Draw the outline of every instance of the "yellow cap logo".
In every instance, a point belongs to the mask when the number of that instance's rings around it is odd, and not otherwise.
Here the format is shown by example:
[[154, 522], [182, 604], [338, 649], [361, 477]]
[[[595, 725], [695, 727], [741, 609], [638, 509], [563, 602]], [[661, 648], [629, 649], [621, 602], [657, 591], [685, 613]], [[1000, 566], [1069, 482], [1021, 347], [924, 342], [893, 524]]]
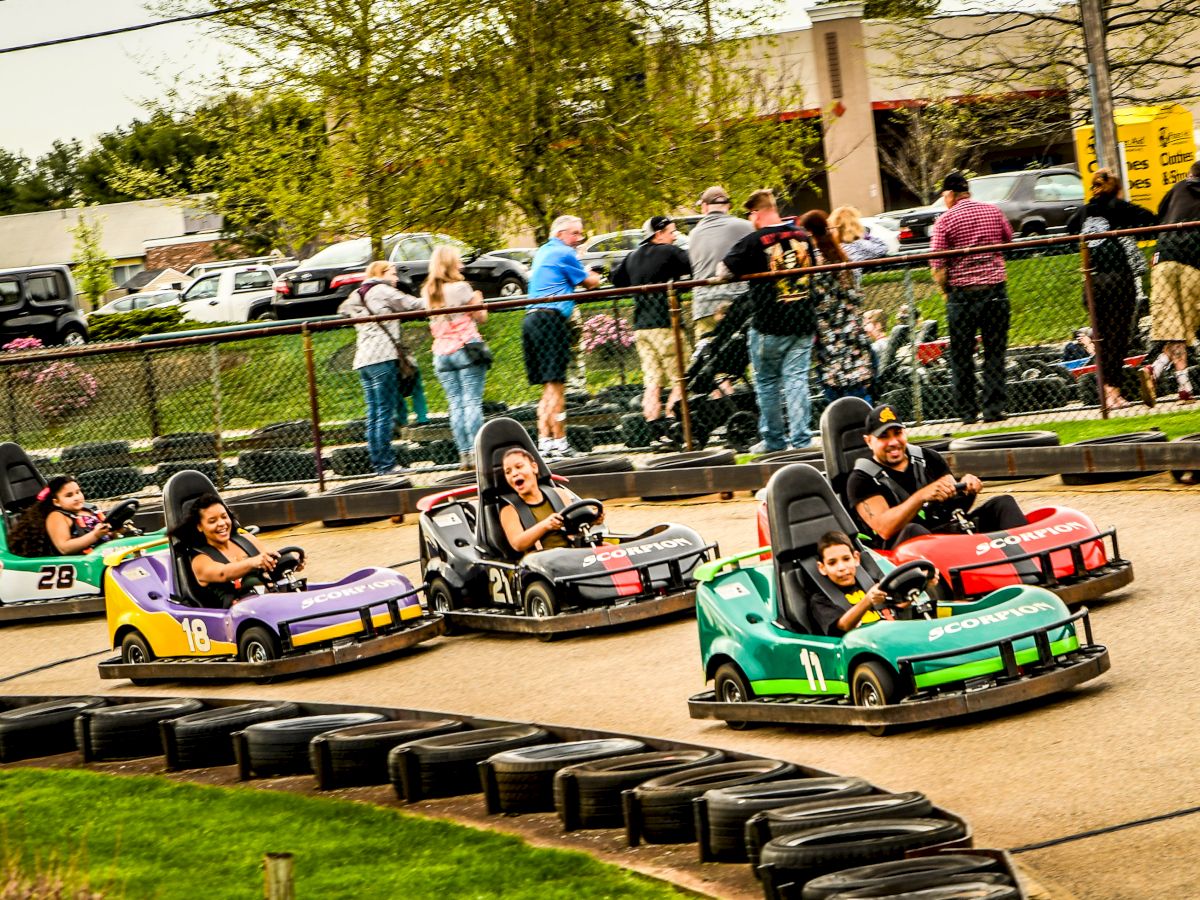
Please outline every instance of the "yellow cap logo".
[[884, 423], [897, 421], [897, 417], [891, 407], [885, 406], [880, 411], [878, 416], [880, 423]]

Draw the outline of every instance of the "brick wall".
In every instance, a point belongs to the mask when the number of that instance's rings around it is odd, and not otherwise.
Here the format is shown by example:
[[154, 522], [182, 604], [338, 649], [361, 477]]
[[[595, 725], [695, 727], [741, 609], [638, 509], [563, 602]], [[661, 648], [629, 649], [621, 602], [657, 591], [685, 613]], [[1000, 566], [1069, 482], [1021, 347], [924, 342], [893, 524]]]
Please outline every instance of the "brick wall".
[[[191, 242], [147, 248], [145, 267], [149, 269], [173, 268], [182, 272], [194, 264], [213, 261], [223, 258], [235, 258], [243, 254], [239, 248], [226, 241], [213, 240], [209, 241]], [[218, 255], [217, 250], [219, 244], [222, 252]]]

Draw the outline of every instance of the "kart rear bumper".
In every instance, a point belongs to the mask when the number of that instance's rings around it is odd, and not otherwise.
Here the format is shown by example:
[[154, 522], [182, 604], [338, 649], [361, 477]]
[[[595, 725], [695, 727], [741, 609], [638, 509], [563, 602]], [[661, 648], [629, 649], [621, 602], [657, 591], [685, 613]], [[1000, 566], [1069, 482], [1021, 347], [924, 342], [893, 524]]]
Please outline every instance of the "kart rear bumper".
[[105, 603], [103, 595], [96, 595], [58, 599], [20, 601], [0, 604], [0, 623], [9, 623], [70, 616], [98, 614], [105, 612]]
[[454, 628], [524, 634], [545, 635], [579, 632], [662, 617], [695, 609], [695, 589], [685, 591], [619, 604], [601, 606], [573, 612], [565, 612], [549, 617], [536, 617], [512, 613], [496, 608], [484, 608], [451, 611], [443, 614], [449, 625]]
[[102, 679], [128, 679], [199, 680], [272, 678], [333, 667], [369, 659], [406, 649], [442, 634], [446, 626], [441, 616], [425, 615], [403, 630], [362, 639], [336, 642], [328, 646], [261, 663], [244, 662], [228, 658], [182, 658], [160, 659], [141, 664], [125, 663], [118, 657], [100, 662], [97, 666]]
[[1134, 577], [1132, 563], [1127, 560], [1116, 560], [1100, 569], [1092, 570], [1077, 580], [1046, 587], [1054, 593], [1067, 605], [1075, 605], [1096, 598], [1124, 587], [1132, 582]]
[[1000, 680], [990, 686], [974, 690], [961, 689], [924, 700], [909, 701], [890, 706], [860, 707], [827, 699], [818, 700], [796, 697], [740, 702], [717, 702], [714, 691], [707, 691], [689, 698], [689, 711], [692, 718], [710, 718], [741, 722], [761, 722], [874, 727], [913, 724], [979, 712], [1029, 700], [1062, 691], [1097, 677], [1110, 668], [1108, 649], [1102, 645], [1090, 645], [1045, 671], [1009, 680]]

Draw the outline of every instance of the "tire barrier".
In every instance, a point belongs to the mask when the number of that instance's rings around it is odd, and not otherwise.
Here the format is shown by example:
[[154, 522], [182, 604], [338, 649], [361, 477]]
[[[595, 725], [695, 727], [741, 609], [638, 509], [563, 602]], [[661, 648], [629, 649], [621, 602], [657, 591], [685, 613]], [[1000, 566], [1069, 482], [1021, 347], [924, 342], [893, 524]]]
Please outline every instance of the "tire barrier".
[[305, 716], [255, 723], [232, 735], [240, 778], [245, 781], [254, 776], [297, 774], [311, 773], [312, 769], [308, 749], [311, 740], [323, 733], [348, 727], [383, 721], [384, 715], [372, 712], [357, 712], [336, 714]]
[[[1117, 444], [1155, 444], [1168, 442], [1166, 434], [1160, 431], [1142, 431], [1101, 437], [1077, 441], [1069, 446], [1076, 447], [1106, 446]], [[1063, 484], [1071, 486], [1098, 484], [1141, 477], [1152, 473], [1143, 471], [1087, 472], [1064, 473], [1060, 476]]]
[[158, 756], [163, 752], [159, 723], [165, 719], [176, 718], [202, 709], [204, 704], [197, 700], [177, 698], [125, 704], [82, 710], [74, 720], [76, 744], [85, 762], [95, 760], [121, 760]]
[[300, 716], [300, 706], [290, 702], [256, 702], [195, 712], [176, 718], [163, 720], [159, 723], [167, 768], [172, 771], [230, 765], [236, 762], [232, 739], [233, 734], [255, 724]]
[[238, 459], [238, 471], [241, 477], [255, 483], [273, 483], [317, 480], [317, 476], [315, 452], [310, 450], [274, 449], [270, 450], [247, 450], [240, 453]]
[[[201, 472], [215, 485], [218, 481], [218, 464], [216, 460], [199, 460], [191, 459], [159, 463], [154, 472], [153, 479], [160, 487], [173, 475], [183, 470], [193, 470]], [[222, 467], [223, 481], [226, 483], [237, 475], [236, 466], [225, 464]]]
[[[1200, 482], [1200, 470], [1190, 469], [1186, 470], [1174, 469], [1170, 471], [1172, 477], [1177, 483], [1186, 484], [1195, 484]], [[1200, 433], [1193, 433], [1176, 438], [1175, 441], [1182, 442], [1200, 442]]]
[[764, 462], [782, 463], [805, 462], [812, 464], [819, 463], [823, 468], [824, 458], [824, 450], [820, 447], [810, 447], [802, 449], [788, 449], [768, 452], [754, 457], [753, 461], [757, 463]]
[[210, 432], [179, 432], [154, 438], [151, 444], [153, 458], [160, 463], [164, 462], [183, 461], [199, 458], [203, 459], [216, 457], [218, 451], [216, 435]]
[[106, 706], [107, 700], [100, 697], [79, 697], [51, 701], [20, 707], [0, 713], [0, 763], [69, 752], [77, 749], [74, 721], [82, 711]]
[[462, 720], [453, 718], [442, 719], [385, 721], [339, 729], [317, 735], [309, 744], [310, 763], [320, 791], [344, 787], [389, 783], [388, 756], [393, 748], [418, 739], [462, 731], [466, 726]]
[[[412, 480], [405, 476], [388, 476], [339, 485], [326, 491], [326, 495], [339, 496], [409, 489], [413, 486]], [[374, 514], [325, 520], [321, 523], [326, 527], [334, 527], [349, 526], [388, 518], [392, 515], [391, 511]]]
[[497, 753], [479, 764], [488, 813], [512, 813], [550, 811], [555, 809], [553, 785], [556, 772], [570, 765], [606, 758], [623, 756], [644, 751], [647, 747], [640, 741], [624, 738], [609, 738], [521, 748]]
[[411, 802], [419, 799], [477, 793], [482, 790], [478, 764], [496, 753], [553, 742], [555, 738], [547, 731], [534, 725], [508, 725], [418, 739], [394, 748], [388, 755], [389, 778], [398, 796]]
[[96, 441], [83, 443], [63, 449], [58, 466], [63, 472], [74, 473], [85, 471], [132, 466], [135, 462], [128, 441]]
[[[643, 471], [659, 472], [700, 468], [705, 469], [722, 466], [736, 465], [736, 454], [733, 450], [719, 449], [712, 449], [673, 454], [651, 459], [641, 464], [637, 469]], [[647, 502], [658, 502], [693, 498], [704, 494], [680, 493], [676, 492], [668, 495], [643, 495], [640, 499]]]
[[590, 458], [553, 461], [548, 465], [552, 473], [562, 475], [567, 477], [576, 475], [593, 474], [613, 474], [634, 471], [634, 466], [631, 460], [624, 456], [599, 456]]
[[803, 900], [829, 900], [841, 894], [855, 891], [859, 897], [863, 891], [885, 892], [894, 894], [946, 884], [945, 879], [978, 876], [996, 872], [998, 862], [992, 857], [968, 854], [946, 854], [938, 856], [925, 856], [894, 862], [887, 862], [845, 870], [819, 877], [808, 882], [803, 889]]
[[299, 449], [312, 445], [313, 435], [312, 424], [306, 420], [294, 420], [289, 422], [272, 423], [254, 430], [247, 439], [247, 446], [263, 449]]
[[140, 470], [131, 466], [114, 467], [78, 472], [76, 478], [85, 496], [94, 499], [104, 499], [139, 493], [147, 485], [147, 480]]
[[[975, 450], [1002, 450], [1033, 447], [1045, 447], [1060, 446], [1061, 440], [1056, 432], [1041, 430], [987, 433], [967, 436], [947, 441], [943, 448], [931, 447], [939, 452], [946, 450], [952, 452]], [[1043, 472], [1028, 472], [1021, 474], [1021, 478], [1044, 477], [1055, 474], [1052, 470]], [[928, 442], [921, 446], [932, 446], [935, 442]], [[986, 476], [990, 479], [997, 479], [997, 476]]]

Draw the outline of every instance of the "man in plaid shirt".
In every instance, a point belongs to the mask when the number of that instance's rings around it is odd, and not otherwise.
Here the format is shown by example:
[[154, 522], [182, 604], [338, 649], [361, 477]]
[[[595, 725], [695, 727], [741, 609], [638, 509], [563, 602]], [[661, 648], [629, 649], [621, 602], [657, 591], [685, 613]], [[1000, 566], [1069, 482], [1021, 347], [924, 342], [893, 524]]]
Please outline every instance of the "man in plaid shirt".
[[[1010, 316], [1004, 257], [1001, 253], [982, 253], [953, 259], [933, 259], [930, 263], [934, 280], [946, 294], [950, 349], [949, 354], [958, 414], [964, 424], [974, 423], [979, 417], [980, 407], [975, 388], [974, 353], [976, 332], [981, 336], [984, 357], [981, 388], [983, 421], [994, 422], [1005, 418], [1004, 407], [1006, 396], [1004, 365]], [[956, 172], [948, 175], [943, 182], [943, 198], [948, 210], [935, 223], [930, 244], [933, 251], [1006, 243], [1013, 239], [1012, 229], [1003, 212], [995, 205], [971, 199], [969, 184], [965, 176]]]

